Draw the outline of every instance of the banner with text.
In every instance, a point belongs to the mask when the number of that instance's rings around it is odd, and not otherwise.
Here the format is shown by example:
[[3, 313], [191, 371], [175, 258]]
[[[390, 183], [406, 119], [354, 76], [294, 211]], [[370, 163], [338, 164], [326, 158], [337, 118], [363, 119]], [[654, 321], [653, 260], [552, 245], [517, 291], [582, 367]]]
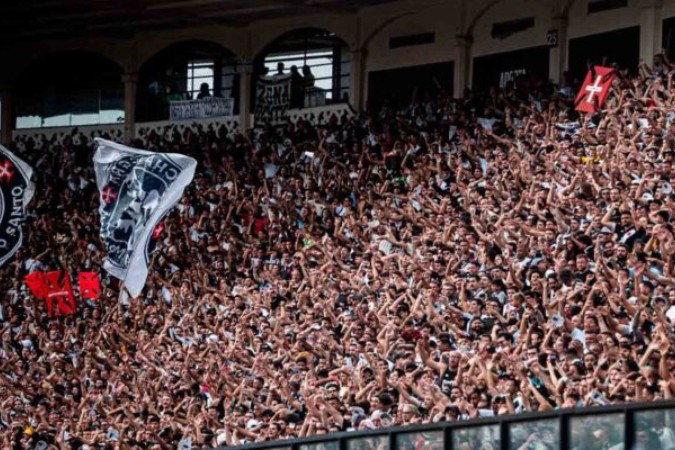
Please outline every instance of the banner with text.
[[257, 83], [256, 94], [255, 121], [257, 125], [267, 124], [278, 125], [284, 122], [286, 117], [286, 113], [290, 105], [291, 95], [291, 75], [286, 76], [274, 77], [260, 77]]
[[233, 115], [234, 105], [234, 99], [230, 98], [225, 98], [209, 97], [196, 100], [174, 101], [170, 102], [170, 119], [174, 121], [209, 118], [212, 117], [225, 117]]

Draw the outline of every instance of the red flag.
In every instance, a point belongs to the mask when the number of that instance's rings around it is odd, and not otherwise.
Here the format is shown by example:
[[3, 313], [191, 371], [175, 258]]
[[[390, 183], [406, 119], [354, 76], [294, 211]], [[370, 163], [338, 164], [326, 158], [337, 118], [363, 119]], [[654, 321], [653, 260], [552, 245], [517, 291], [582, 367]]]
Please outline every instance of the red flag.
[[[76, 313], [76, 305], [72, 287], [69, 275], [63, 271], [53, 271], [45, 274], [48, 290], [46, 301], [48, 312], [51, 317], [62, 315], [71, 315]], [[54, 312], [54, 302], [56, 302], [57, 310]]]
[[40, 300], [45, 299], [47, 295], [49, 290], [45, 278], [44, 273], [39, 271], [34, 271], [25, 277], [25, 281], [33, 296]]
[[611, 85], [616, 76], [614, 69], [600, 66], [596, 66], [589, 71], [577, 96], [575, 102], [576, 110], [591, 113], [597, 112], [602, 106], [606, 100], [610, 92]]
[[157, 240], [160, 238], [164, 230], [164, 222], [159, 222], [161, 223], [157, 224], [152, 233], [152, 239]]
[[79, 285], [81, 298], [86, 299], [98, 299], [100, 294], [100, 283], [99, 274], [95, 272], [80, 272], [78, 276], [78, 283]]

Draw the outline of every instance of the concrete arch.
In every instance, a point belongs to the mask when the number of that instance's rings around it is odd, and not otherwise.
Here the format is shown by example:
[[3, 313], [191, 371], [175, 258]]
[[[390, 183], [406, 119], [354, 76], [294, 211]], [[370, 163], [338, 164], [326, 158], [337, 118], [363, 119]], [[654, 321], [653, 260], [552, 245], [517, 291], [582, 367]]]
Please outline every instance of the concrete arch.
[[124, 69], [122, 65], [98, 52], [76, 50], [51, 52], [29, 60], [12, 87], [13, 115], [17, 127], [37, 127], [62, 126], [73, 124], [72, 119], [82, 124], [92, 124], [102, 120], [111, 123], [120, 119], [123, 100], [123, 77]]
[[461, 34], [466, 37], [473, 38], [473, 34], [476, 26], [483, 17], [495, 6], [503, 0], [490, 0], [485, 4], [483, 5], [471, 19], [467, 25], [465, 29]]
[[311, 26], [304, 27], [299, 27], [291, 29], [279, 34], [256, 52], [254, 53], [253, 62], [259, 61], [262, 58], [276, 45], [282, 42], [286, 39], [305, 32], [309, 33], [313, 32], [324, 33], [330, 33], [334, 35], [334, 38], [342, 42], [345, 46], [349, 46], [349, 43], [341, 36], [328, 28]]
[[317, 21], [308, 20], [298, 23], [294, 22], [278, 28], [266, 30], [264, 27], [257, 28], [255, 33], [251, 36], [250, 49], [250, 59], [256, 59], [267, 50], [276, 43], [289, 36], [301, 30], [312, 29], [330, 33], [334, 35], [351, 48], [356, 44], [356, 30], [353, 26], [353, 22], [345, 21], [344, 16], [340, 16], [335, 20], [330, 20], [330, 17], [325, 19], [317, 18]]
[[73, 45], [65, 45], [45, 47], [44, 48], [32, 46], [28, 49], [21, 47], [17, 47], [10, 52], [16, 56], [8, 56], [8, 60], [13, 60], [12, 64], [3, 69], [3, 74], [2, 78], [10, 85], [20, 81], [23, 75], [32, 68], [44, 61], [50, 58], [55, 58], [60, 55], [77, 54], [88, 55], [97, 57], [114, 64], [117, 67], [123, 72], [126, 66], [125, 52], [122, 50], [113, 46], [97, 45], [86, 46], [71, 44]]
[[208, 61], [209, 75], [197, 82], [199, 84], [206, 81], [210, 93], [218, 97], [234, 98], [239, 92], [239, 78], [235, 72], [237, 57], [233, 51], [214, 40], [196, 39], [186, 39], [166, 45], [147, 58], [138, 66], [135, 116], [141, 121], [167, 120], [168, 116], [168, 106], [166, 94], [176, 95], [184, 98], [187, 94], [194, 95], [196, 90], [194, 82], [196, 75], [190, 75], [189, 69], [191, 61]]
[[[34, 79], [34, 75], [41, 66], [52, 63], [59, 64], [66, 60], [69, 64], [74, 61], [76, 65], [79, 65], [81, 60], [81, 65], [90, 67], [94, 64], [105, 66], [109, 69], [119, 71], [121, 85], [121, 76], [124, 71], [124, 65], [119, 62], [104, 55], [100, 52], [87, 50], [58, 50], [60, 51], [48, 52], [42, 54], [32, 55], [23, 61], [22, 70], [17, 73], [22, 77], [16, 81], [17, 85], [27, 82], [27, 78]], [[88, 71], [84, 70], [82, 74], [86, 75]], [[52, 73], [52, 79], [55, 74]]]
[[[499, 4], [504, 2], [504, 0], [488, 0], [483, 4], [481, 5], [473, 15], [467, 24], [464, 30], [461, 31], [460, 35], [468, 38], [473, 39], [476, 28], [483, 18], [487, 16], [489, 12]], [[553, 17], [567, 17], [571, 8], [576, 1], [577, 0], [556, 0], [556, 5], [561, 8], [554, 8], [551, 15]], [[540, 0], [544, 2], [549, 0]]]
[[136, 38], [137, 46], [134, 50], [134, 67], [137, 72], [148, 61], [167, 49], [185, 42], [195, 41], [215, 44], [236, 55], [240, 56], [246, 54], [247, 42], [246, 44], [248, 30], [244, 28], [205, 28], [197, 30], [177, 30], [170, 33], [163, 33], [149, 34], [141, 39]]
[[564, 17], [568, 17], [570, 11], [573, 5], [576, 1], [577, 0], [566, 0], [563, 7], [560, 12], [558, 16]]
[[[324, 93], [324, 101], [333, 102], [338, 102], [347, 95], [353, 79], [352, 66], [344, 64], [346, 58], [350, 58], [350, 45], [344, 38], [328, 29], [315, 26], [309, 26], [292, 29], [279, 35], [260, 50], [251, 61], [254, 75], [266, 73], [265, 62], [269, 56], [289, 54], [309, 56], [309, 60], [299, 57], [300, 62], [296, 65], [287, 65], [286, 69], [304, 70], [301, 64], [306, 64], [309, 70], [315, 77], [313, 87], [321, 87]], [[327, 72], [325, 60], [318, 72], [314, 72], [313, 52], [318, 49], [331, 50], [330, 58], [331, 70]], [[302, 87], [297, 88], [298, 84], [293, 84], [295, 95], [292, 105], [301, 105], [304, 100], [296, 94], [305, 95]], [[257, 77], [253, 82], [253, 90], [257, 84]]]
[[147, 64], [172, 52], [180, 50], [182, 46], [185, 49], [191, 48], [196, 49], [201, 45], [206, 48], [209, 47], [221, 50], [224, 55], [235, 57], [236, 53], [232, 50], [218, 41], [211, 39], [193, 38], [195, 39], [180, 39], [169, 43], [165, 43], [161, 46], [155, 48], [151, 54], [146, 54], [141, 60], [140, 57], [137, 66], [137, 71], [140, 72]]
[[390, 25], [403, 18], [404, 17], [417, 14], [417, 12], [409, 11], [405, 11], [388, 18], [383, 21], [365, 37], [362, 41], [358, 43], [357, 50], [362, 51], [366, 50], [371, 41], [381, 33], [385, 29]]

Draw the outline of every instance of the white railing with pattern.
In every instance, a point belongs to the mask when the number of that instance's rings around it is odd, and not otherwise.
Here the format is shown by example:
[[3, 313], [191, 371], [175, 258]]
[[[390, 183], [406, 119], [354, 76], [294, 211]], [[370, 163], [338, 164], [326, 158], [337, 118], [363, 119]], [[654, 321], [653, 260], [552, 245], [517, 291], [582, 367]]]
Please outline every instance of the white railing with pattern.
[[[39, 150], [45, 142], [61, 144], [66, 140], [72, 140], [74, 144], [79, 144], [85, 139], [90, 142], [96, 137], [102, 137], [116, 141], [124, 141], [124, 124], [112, 124], [90, 125], [74, 127], [60, 127], [21, 129], [13, 130], [12, 137], [15, 143], [22, 147], [28, 145], [29, 139], [33, 142], [32, 147]], [[241, 131], [239, 130], [239, 116], [222, 117], [184, 121], [161, 121], [136, 123], [135, 130], [135, 137], [144, 141], [151, 134], [176, 136], [176, 131], [181, 135], [188, 129], [198, 133], [211, 130], [228, 135]], [[298, 109], [291, 109], [286, 112], [291, 123], [296, 123], [300, 118], [318, 125], [325, 125], [334, 115], [338, 120], [344, 116], [352, 117], [355, 113], [349, 104], [343, 103]], [[253, 116], [250, 123], [254, 123]]]
[[40, 149], [45, 141], [53, 144], [63, 144], [65, 140], [69, 139], [74, 143], [79, 145], [83, 139], [90, 141], [97, 137], [102, 137], [117, 141], [122, 141], [124, 133], [124, 124], [115, 123], [117, 124], [104, 124], [96, 125], [57, 127], [22, 129], [13, 130], [12, 135], [12, 139], [17, 145], [24, 146], [32, 139], [34, 149]]

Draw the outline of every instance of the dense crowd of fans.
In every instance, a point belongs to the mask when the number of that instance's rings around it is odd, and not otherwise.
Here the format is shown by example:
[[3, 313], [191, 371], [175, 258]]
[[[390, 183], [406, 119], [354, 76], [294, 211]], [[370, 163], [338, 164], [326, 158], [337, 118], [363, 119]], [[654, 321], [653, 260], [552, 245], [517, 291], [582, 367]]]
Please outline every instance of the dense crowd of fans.
[[[621, 73], [601, 114], [577, 116], [571, 90], [529, 80], [459, 100], [440, 95], [382, 109], [378, 114], [333, 118], [320, 128], [307, 121], [230, 136], [215, 127], [178, 133], [174, 127], [146, 136], [136, 147], [196, 155], [200, 163], [197, 177], [164, 225], [143, 296], [120, 303], [114, 281], [107, 281], [101, 300], [80, 303], [76, 316], [49, 319], [43, 304], [31, 297], [22, 279], [34, 269], [99, 270], [105, 252], [98, 237], [98, 197], [91, 163], [92, 143], [78, 134], [58, 142], [15, 141], [13, 149], [35, 168], [38, 188], [25, 229], [25, 243], [12, 262], [0, 269], [0, 448], [32, 448], [40, 439], [54, 448], [172, 449], [190, 437], [194, 446], [214, 446], [534, 411], [669, 398], [673, 392], [675, 302], [673, 217], [675, 194], [671, 183], [675, 146], [672, 74], [665, 62], [653, 68], [642, 65], [638, 76]], [[673, 435], [666, 433], [651, 438], [656, 448], [675, 449]], [[606, 432], [589, 434], [588, 439], [609, 439]], [[524, 434], [523, 449], [534, 439]]]

